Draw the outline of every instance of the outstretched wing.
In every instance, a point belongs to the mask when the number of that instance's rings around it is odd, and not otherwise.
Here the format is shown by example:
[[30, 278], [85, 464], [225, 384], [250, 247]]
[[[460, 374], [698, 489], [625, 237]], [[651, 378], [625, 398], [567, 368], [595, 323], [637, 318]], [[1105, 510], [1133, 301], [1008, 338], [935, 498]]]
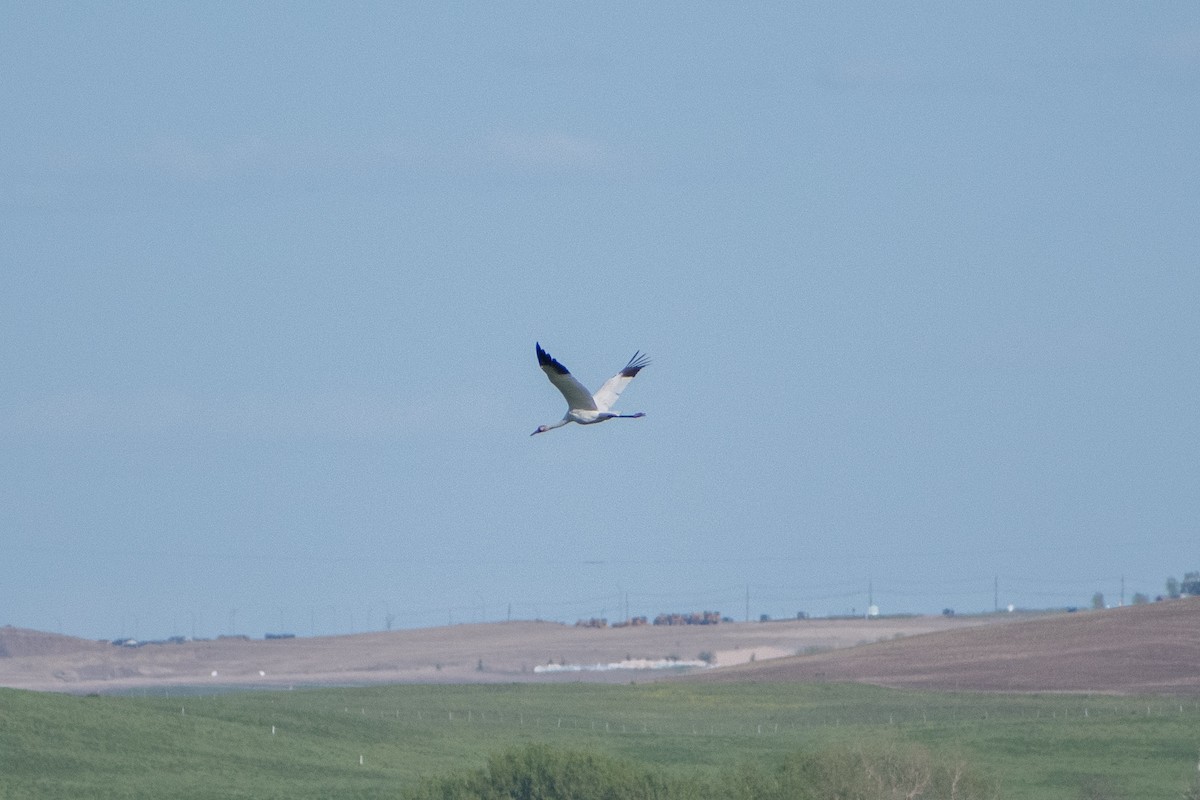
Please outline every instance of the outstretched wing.
[[539, 364], [548, 377], [550, 381], [564, 396], [570, 409], [597, 410], [596, 402], [587, 390], [569, 371], [566, 367], [552, 357], [536, 343], [536, 351]]
[[636, 351], [635, 354], [621, 371], [606, 381], [594, 396], [595, 407], [601, 411], [607, 411], [614, 405], [622, 392], [639, 371], [650, 363], [649, 357]]

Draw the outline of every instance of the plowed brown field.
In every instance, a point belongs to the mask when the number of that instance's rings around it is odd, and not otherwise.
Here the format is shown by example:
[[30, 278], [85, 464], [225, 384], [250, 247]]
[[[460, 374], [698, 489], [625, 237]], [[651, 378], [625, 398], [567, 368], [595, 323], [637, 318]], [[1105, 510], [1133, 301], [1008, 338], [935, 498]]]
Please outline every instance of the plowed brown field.
[[[786, 682], [841, 681], [944, 690], [1153, 693], [1200, 693], [1200, 597], [1156, 604], [1067, 614], [819, 620], [667, 627], [652, 626], [591, 629], [546, 622], [514, 622], [271, 641], [226, 639], [131, 648], [9, 627], [0, 629], [0, 686], [75, 693], [120, 691], [143, 688], [395, 683], [471, 683], [573, 681], [630, 682], [676, 677], [695, 681]], [[717, 669], [630, 669], [666, 659], [696, 661], [701, 655], [714, 661]]]
[[850, 649], [715, 670], [690, 678], [703, 681], [786, 682], [836, 681], [939, 690], [1091, 692], [1189, 694], [1200, 693], [1200, 597], [1110, 610], [1055, 615], [1004, 626], [987, 626], [934, 633]]
[[[260, 686], [420, 682], [465, 683], [552, 681], [644, 681], [681, 673], [682, 669], [629, 669], [650, 662], [675, 659], [697, 663], [702, 654], [723, 666], [964, 627], [1012, 621], [1007, 617], [955, 618], [915, 617], [908, 618], [819, 620], [684, 626], [647, 626], [593, 629], [547, 622], [518, 622], [464, 625], [340, 636], [268, 640], [223, 639], [132, 648], [14, 628], [0, 628], [0, 686], [79, 693], [176, 686]], [[620, 663], [623, 669], [595, 669]]]

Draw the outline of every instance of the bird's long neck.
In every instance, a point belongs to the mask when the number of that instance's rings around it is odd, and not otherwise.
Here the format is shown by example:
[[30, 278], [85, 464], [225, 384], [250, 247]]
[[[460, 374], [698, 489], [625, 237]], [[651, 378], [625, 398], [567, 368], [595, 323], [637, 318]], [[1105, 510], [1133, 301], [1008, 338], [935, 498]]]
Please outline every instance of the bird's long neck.
[[530, 435], [535, 435], [549, 431], [563, 426], [571, 421], [569, 414], [557, 423], [542, 425]]

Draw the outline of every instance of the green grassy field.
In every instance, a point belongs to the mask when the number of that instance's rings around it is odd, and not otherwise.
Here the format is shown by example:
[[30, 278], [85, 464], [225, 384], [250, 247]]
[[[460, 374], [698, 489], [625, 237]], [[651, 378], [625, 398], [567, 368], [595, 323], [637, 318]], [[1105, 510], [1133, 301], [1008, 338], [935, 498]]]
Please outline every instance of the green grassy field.
[[1195, 778], [1200, 749], [1200, 708], [1195, 699], [953, 694], [897, 691], [862, 686], [661, 684], [618, 686], [566, 684], [487, 686], [403, 686], [223, 694], [213, 696], [79, 697], [0, 690], [0, 798], [235, 798], [400, 797], [421, 779], [481, 766], [489, 754], [531, 742], [625, 759], [670, 775], [717, 776], [746, 764], [770, 769], [791, 753], [831, 746], [874, 747], [897, 742], [918, 744], [944, 760], [961, 760], [999, 783], [1001, 797], [1014, 799], [1179, 798]]

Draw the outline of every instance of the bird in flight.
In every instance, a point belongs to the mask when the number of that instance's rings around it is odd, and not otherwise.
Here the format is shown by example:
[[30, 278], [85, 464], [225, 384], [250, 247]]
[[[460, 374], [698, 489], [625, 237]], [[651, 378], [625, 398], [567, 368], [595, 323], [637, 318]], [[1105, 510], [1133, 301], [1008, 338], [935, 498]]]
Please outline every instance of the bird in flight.
[[593, 396], [562, 364], [552, 357], [536, 342], [536, 351], [539, 364], [551, 382], [564, 396], [568, 404], [568, 412], [558, 423], [539, 426], [531, 435], [542, 433], [573, 422], [580, 424], [593, 424], [616, 418], [639, 418], [646, 415], [642, 412], [627, 414], [614, 413], [611, 409], [622, 392], [639, 371], [650, 363], [647, 356], [637, 351], [623, 369], [606, 381]]

